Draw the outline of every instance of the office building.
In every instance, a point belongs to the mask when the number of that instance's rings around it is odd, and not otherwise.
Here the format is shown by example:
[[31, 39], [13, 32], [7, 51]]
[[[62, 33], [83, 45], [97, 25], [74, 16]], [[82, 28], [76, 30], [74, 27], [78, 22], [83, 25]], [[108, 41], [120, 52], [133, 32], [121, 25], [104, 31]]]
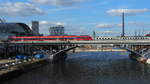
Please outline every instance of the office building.
[[39, 22], [37, 21], [32, 21], [32, 30], [34, 35], [39, 35]]
[[60, 25], [56, 26], [50, 27], [49, 31], [51, 36], [60, 36], [64, 35], [64, 27]]

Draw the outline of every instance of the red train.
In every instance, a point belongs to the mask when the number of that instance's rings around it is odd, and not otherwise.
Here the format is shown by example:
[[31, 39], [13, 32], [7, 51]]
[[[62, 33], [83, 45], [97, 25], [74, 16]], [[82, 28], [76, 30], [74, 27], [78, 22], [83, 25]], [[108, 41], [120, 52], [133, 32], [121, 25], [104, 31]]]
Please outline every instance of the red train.
[[12, 41], [50, 41], [57, 40], [66, 41], [71, 40], [82, 41], [86, 41], [93, 40], [91, 36], [13, 36], [8, 38]]
[[150, 36], [150, 34], [146, 34], [145, 36]]

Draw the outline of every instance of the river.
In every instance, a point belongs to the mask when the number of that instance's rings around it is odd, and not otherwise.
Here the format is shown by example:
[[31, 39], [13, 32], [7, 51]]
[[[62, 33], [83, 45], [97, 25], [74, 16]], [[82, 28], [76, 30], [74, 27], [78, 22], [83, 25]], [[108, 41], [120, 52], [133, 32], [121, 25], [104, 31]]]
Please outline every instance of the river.
[[68, 59], [63, 63], [59, 63], [53, 64], [51, 63], [47, 65], [37, 69], [35, 69], [20, 76], [16, 78], [10, 80], [4, 83], [5, 84], [150, 84], [150, 65], [146, 64], [142, 64], [137, 62], [131, 61], [128, 57], [128, 53], [126, 52], [79, 52], [77, 53], [72, 53], [68, 54]]

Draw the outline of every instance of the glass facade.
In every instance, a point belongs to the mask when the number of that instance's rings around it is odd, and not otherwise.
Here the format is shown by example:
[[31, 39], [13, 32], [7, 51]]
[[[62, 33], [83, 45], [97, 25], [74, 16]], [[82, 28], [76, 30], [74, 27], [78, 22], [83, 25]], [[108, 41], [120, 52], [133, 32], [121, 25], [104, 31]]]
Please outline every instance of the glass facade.
[[50, 27], [49, 31], [51, 36], [63, 36], [64, 34], [64, 27], [62, 26], [53, 26], [55, 27]]
[[27, 36], [32, 35], [32, 31], [31, 30], [26, 24], [20, 23], [0, 23], [0, 32], [1, 36], [3, 33], [3, 35], [5, 34], [9, 35], [22, 36]]

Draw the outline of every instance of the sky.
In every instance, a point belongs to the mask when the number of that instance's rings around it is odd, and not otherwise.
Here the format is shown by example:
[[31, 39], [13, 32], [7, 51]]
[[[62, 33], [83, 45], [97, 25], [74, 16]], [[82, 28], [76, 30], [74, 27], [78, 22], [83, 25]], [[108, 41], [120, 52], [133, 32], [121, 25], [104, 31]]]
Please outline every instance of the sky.
[[125, 35], [135, 35], [135, 34], [139, 35], [143, 35], [149, 33], [150, 33], [150, 5], [149, 7], [150, 0], [0, 0], [0, 18], [6, 20], [6, 22], [22, 22], [27, 24], [31, 27], [31, 21], [39, 21], [40, 23], [40, 32], [46, 35], [50, 34], [48, 30], [50, 26], [58, 25], [62, 25], [65, 27], [66, 33], [70, 34], [83, 35], [91, 35], [94, 30], [98, 36], [121, 36], [121, 32], [122, 20], [121, 15], [123, 11], [125, 14]]

